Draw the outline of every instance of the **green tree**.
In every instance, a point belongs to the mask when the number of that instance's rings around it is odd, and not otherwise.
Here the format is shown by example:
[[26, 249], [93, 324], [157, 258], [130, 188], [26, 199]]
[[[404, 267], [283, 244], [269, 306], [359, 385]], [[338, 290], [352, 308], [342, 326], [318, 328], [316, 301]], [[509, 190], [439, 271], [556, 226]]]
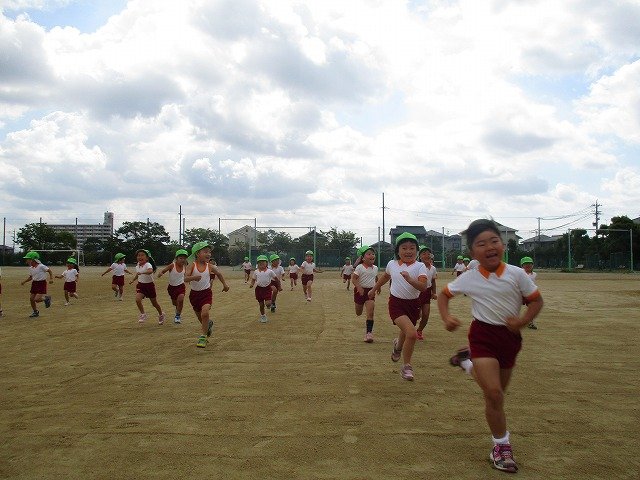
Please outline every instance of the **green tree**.
[[328, 248], [338, 250], [340, 256], [344, 256], [350, 254], [358, 244], [359, 240], [354, 232], [341, 230], [339, 232], [336, 227], [332, 227], [328, 232], [320, 232], [328, 238], [327, 245]]
[[212, 256], [219, 264], [226, 265], [229, 261], [229, 251], [228, 238], [215, 230], [207, 228], [194, 228], [190, 229], [186, 229], [183, 235], [183, 241], [184, 245], [189, 251], [194, 244], [201, 241], [207, 241], [212, 247]]
[[135, 221], [133, 222], [124, 222], [122, 226], [115, 231], [115, 236], [120, 239], [122, 248], [125, 254], [133, 256], [136, 250], [141, 249], [149, 249], [158, 263], [166, 262], [167, 253], [166, 245], [169, 241], [169, 236], [164, 227], [156, 222], [147, 222]]
[[62, 231], [56, 233], [55, 239], [53, 243], [52, 249], [77, 249], [77, 241], [75, 237], [71, 232], [66, 231]]
[[18, 230], [16, 237], [18, 243], [25, 252], [31, 250], [36, 250], [53, 249], [57, 236], [55, 230], [45, 223], [31, 223]]
[[260, 232], [257, 236], [258, 243], [263, 246], [261, 247], [267, 250], [280, 253], [284, 252], [288, 252], [292, 249], [294, 242], [290, 234], [283, 232], [277, 232], [271, 229], [265, 232]]

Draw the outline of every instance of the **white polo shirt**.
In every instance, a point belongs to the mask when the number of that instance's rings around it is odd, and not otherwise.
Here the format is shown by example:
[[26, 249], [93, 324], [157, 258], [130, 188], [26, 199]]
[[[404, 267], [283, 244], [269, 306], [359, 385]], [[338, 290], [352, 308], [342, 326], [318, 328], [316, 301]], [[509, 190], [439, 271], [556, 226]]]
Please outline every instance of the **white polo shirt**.
[[126, 267], [126, 264], [122, 263], [119, 263], [115, 262], [110, 267], [112, 271], [114, 276], [124, 276]]
[[78, 271], [74, 268], [70, 269], [68, 269], [63, 272], [62, 275], [65, 279], [65, 283], [69, 282], [73, 282], [77, 280], [78, 276]]
[[153, 268], [150, 262], [148, 262], [143, 265], [136, 264], [136, 271], [138, 275], [137, 281], [144, 284], [153, 283], [153, 278], [152, 274], [141, 273]]
[[308, 275], [312, 275], [314, 272], [315, 266], [316, 266], [314, 262], [308, 263], [304, 260], [300, 267], [301, 271], [302, 269], [302, 274]]
[[400, 273], [406, 270], [412, 278], [417, 279], [421, 277], [427, 278], [428, 274], [424, 263], [416, 261], [409, 265], [394, 259], [387, 264], [386, 273], [390, 275], [392, 281], [390, 289], [390, 294], [397, 298], [406, 299], [417, 299], [421, 292], [409, 284]]
[[272, 280], [276, 280], [277, 276], [271, 269], [267, 268], [265, 271], [257, 269], [252, 272], [252, 275], [255, 280], [255, 285], [262, 287], [266, 287], [270, 285]]
[[342, 274], [345, 275], [350, 275], [354, 272], [354, 268], [352, 264], [347, 265], [345, 264], [342, 269]]
[[427, 288], [431, 288], [433, 283], [433, 279], [437, 279], [437, 270], [435, 266], [433, 265], [427, 266], [425, 263], [425, 267], [427, 271]]
[[33, 281], [41, 281], [46, 280], [49, 269], [47, 266], [41, 263], [39, 263], [34, 267], [29, 266], [29, 274]]
[[518, 267], [502, 263], [495, 272], [489, 272], [480, 266], [476, 269], [468, 271], [451, 282], [443, 289], [442, 293], [450, 298], [458, 294], [465, 294], [472, 299], [472, 314], [475, 319], [494, 325], [506, 325], [506, 318], [519, 316], [523, 299], [532, 300], [540, 296], [538, 289], [524, 270]]
[[360, 262], [355, 269], [354, 273], [358, 278], [361, 287], [366, 288], [373, 288], [376, 282], [376, 278], [378, 274], [378, 267], [375, 265], [368, 267], [361, 263]]
[[290, 265], [288, 266], [288, 270], [290, 274], [296, 274], [300, 268], [297, 264], [293, 264], [295, 265]]

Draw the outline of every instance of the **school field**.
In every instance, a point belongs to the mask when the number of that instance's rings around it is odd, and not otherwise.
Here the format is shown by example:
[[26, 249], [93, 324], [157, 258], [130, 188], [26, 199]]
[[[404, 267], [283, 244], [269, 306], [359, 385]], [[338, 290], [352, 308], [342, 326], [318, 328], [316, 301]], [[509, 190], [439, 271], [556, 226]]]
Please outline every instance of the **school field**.
[[[55, 302], [36, 319], [29, 319], [28, 286], [18, 285], [27, 275], [27, 268], [3, 268], [2, 301], [5, 315], [0, 321], [0, 478], [23, 479], [236, 479], [476, 479], [505, 478], [510, 475], [492, 470], [489, 463], [490, 437], [483, 415], [483, 399], [474, 381], [447, 363], [452, 351], [465, 343], [466, 331], [445, 332], [435, 304], [424, 342], [418, 343], [414, 356], [415, 382], [403, 381], [389, 355], [395, 332], [386, 312], [387, 287], [377, 301], [374, 344], [363, 343], [364, 318], [355, 318], [351, 291], [347, 292], [336, 270], [317, 275], [312, 303], [305, 302], [300, 288], [281, 291], [277, 310], [265, 325], [258, 322], [257, 302], [238, 271], [224, 270], [232, 289], [224, 294], [218, 281], [214, 290], [214, 333], [206, 349], [195, 348], [198, 329], [192, 310], [186, 307], [182, 325], [174, 325], [164, 277], [157, 281], [160, 303], [167, 309], [168, 321], [160, 327], [147, 300], [148, 323], [139, 326], [131, 285], [126, 286], [124, 302], [116, 302], [110, 290], [110, 276], [99, 277], [104, 268], [82, 268], [79, 286], [80, 300], [64, 308], [61, 279], [49, 287]], [[640, 479], [640, 464], [637, 448], [640, 443], [640, 276], [628, 274], [567, 274], [541, 271], [537, 279], [545, 300], [538, 331], [524, 330], [524, 345], [507, 398], [507, 413], [520, 479]], [[469, 319], [469, 299], [462, 297], [452, 301], [453, 311], [462, 319]], [[449, 273], [440, 273], [439, 288], [452, 278]]]

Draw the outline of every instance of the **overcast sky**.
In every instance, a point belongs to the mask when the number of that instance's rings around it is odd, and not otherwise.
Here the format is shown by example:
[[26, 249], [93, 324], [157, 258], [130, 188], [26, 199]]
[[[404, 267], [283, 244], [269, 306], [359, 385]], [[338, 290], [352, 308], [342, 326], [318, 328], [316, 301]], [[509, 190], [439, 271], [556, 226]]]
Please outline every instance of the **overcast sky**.
[[[10, 230], [41, 218], [48, 223], [100, 223], [105, 210], [114, 211], [117, 222], [149, 219], [161, 222], [177, 240], [179, 204], [185, 213], [187, 227], [218, 227], [218, 218], [256, 218], [258, 226], [311, 226], [352, 230], [368, 243], [376, 241], [382, 222], [382, 196], [385, 192], [385, 227], [410, 224], [455, 234], [475, 218], [490, 216], [531, 238], [541, 216], [542, 233], [561, 234], [570, 226], [591, 227], [593, 204], [599, 200], [604, 224], [614, 215], [640, 216], [640, 1], [558, 0], [327, 1], [243, 0], [0, 0], [0, 211]], [[223, 222], [223, 234], [248, 222]]]

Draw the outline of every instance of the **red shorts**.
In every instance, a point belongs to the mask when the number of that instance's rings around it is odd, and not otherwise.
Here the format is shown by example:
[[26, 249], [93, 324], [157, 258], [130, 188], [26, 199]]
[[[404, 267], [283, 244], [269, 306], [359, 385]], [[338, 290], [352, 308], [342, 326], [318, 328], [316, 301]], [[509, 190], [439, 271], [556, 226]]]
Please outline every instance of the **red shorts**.
[[298, 274], [296, 273], [290, 273], [289, 275], [290, 279], [292, 279], [297, 280], [298, 278]]
[[120, 276], [113, 275], [112, 278], [112, 285], [123, 286], [124, 286], [124, 275]]
[[349, 280], [351, 277], [351, 275], [343, 274], [343, 280]]
[[152, 299], [157, 297], [155, 286], [154, 282], [145, 283], [137, 282], [136, 287], [136, 293], [144, 294], [144, 297]]
[[167, 291], [170, 297], [174, 302], [177, 301], [178, 296], [183, 295], [185, 295], [186, 289], [185, 284], [183, 283], [177, 286], [169, 285], [167, 287]]
[[419, 299], [403, 299], [390, 295], [388, 305], [389, 315], [395, 325], [395, 320], [401, 316], [407, 316], [415, 327], [415, 325], [420, 317], [420, 306]]
[[269, 301], [271, 301], [272, 297], [272, 290], [270, 285], [265, 287], [256, 286], [255, 289], [255, 297], [258, 302]]
[[46, 294], [47, 292], [47, 282], [46, 280], [43, 280], [39, 281], [33, 281], [31, 282], [31, 286], [30, 293], [33, 294]]
[[278, 285], [277, 282], [275, 281], [277, 280], [272, 280], [270, 284], [270, 287], [276, 287], [277, 289]]
[[212, 289], [207, 289], [198, 291], [194, 289], [190, 290], [189, 299], [193, 309], [196, 312], [200, 312], [204, 305], [211, 305], [213, 298]]
[[301, 277], [302, 285], [306, 285], [309, 281], [313, 281], [314, 277], [314, 275], [312, 274], [302, 274], [302, 279]]
[[358, 304], [359, 305], [364, 305], [366, 301], [370, 301], [369, 300], [373, 301], [373, 299], [370, 299], [368, 296], [369, 291], [373, 289], [371, 288], [363, 288], [364, 292], [364, 295], [359, 295], [357, 290], [358, 289], [354, 288], [354, 303]]
[[465, 272], [460, 271], [456, 271], [456, 276], [459, 276], [463, 273]]
[[432, 291], [432, 287], [430, 287], [426, 290], [421, 292], [418, 298], [419, 298], [420, 305], [421, 307], [426, 304], [430, 304], [431, 302]]
[[251, 271], [250, 269], [244, 269], [244, 273], [248, 275], [252, 272]]
[[75, 293], [77, 288], [77, 283], [76, 281], [73, 281], [69, 282], [65, 282], [63, 287], [63, 291], [66, 291], [70, 293]]
[[474, 319], [469, 330], [468, 336], [472, 359], [479, 358], [494, 358], [498, 360], [501, 369], [510, 369], [514, 367], [517, 355], [521, 348], [522, 340], [520, 333], [512, 333], [506, 326], [490, 324]]

